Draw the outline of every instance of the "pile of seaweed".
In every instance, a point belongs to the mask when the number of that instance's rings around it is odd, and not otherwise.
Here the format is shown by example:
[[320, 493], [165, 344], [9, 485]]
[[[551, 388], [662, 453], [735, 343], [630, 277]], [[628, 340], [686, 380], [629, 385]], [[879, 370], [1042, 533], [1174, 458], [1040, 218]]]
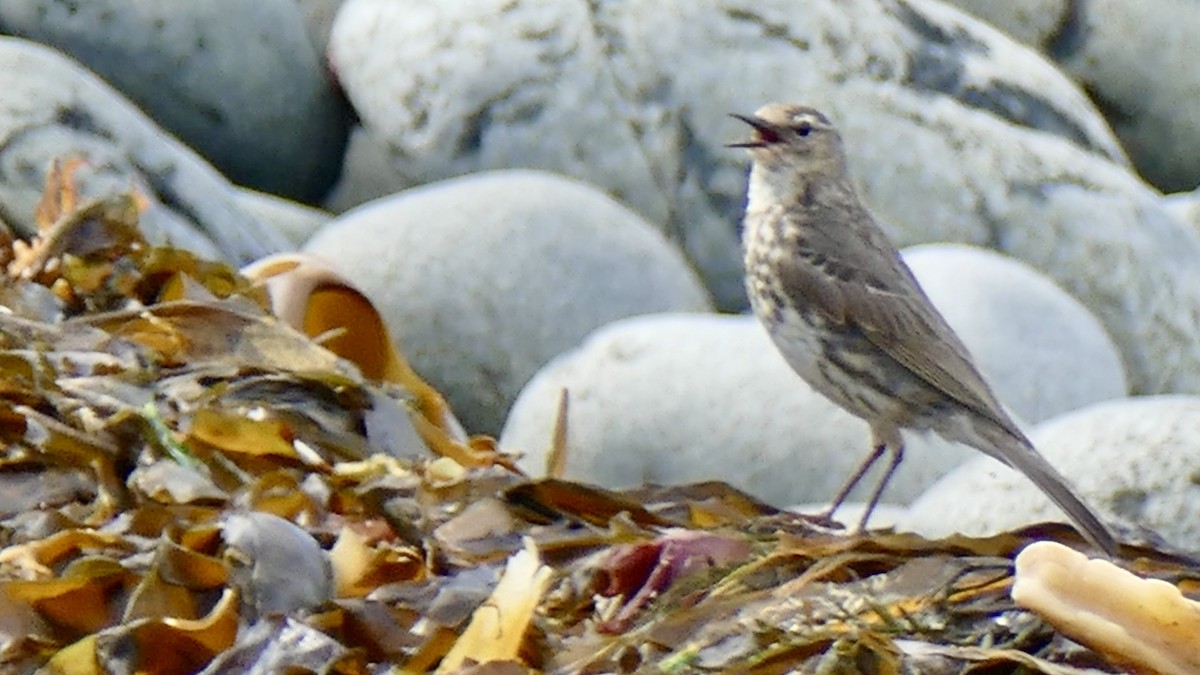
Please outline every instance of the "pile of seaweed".
[[[28, 243], [8, 235], [0, 245], [0, 663], [2, 672], [120, 673], [695, 672], [812, 673], [1113, 672], [1125, 658], [1113, 639], [1074, 632], [1077, 643], [1013, 600], [1014, 554], [1034, 538], [1079, 542], [1065, 526], [1045, 525], [984, 539], [958, 537], [937, 541], [884, 532], [852, 536], [770, 506], [719, 482], [615, 491], [553, 478], [529, 479], [491, 439], [465, 435], [443, 398], [408, 367], [369, 301], [317, 261], [282, 255], [241, 272], [182, 250], [149, 245], [137, 227], [143, 201], [134, 193], [82, 200], [72, 183], [72, 161], [52, 170], [36, 215], [41, 233]], [[1200, 569], [1150, 549], [1131, 552], [1124, 566], [1195, 596]], [[555, 456], [562, 462], [567, 411], [565, 395]]]

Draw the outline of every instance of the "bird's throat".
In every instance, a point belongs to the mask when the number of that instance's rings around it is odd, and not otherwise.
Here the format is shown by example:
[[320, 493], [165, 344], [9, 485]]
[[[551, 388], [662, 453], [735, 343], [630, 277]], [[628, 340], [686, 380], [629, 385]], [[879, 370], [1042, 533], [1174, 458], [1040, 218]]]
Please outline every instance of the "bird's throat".
[[849, 196], [853, 199], [853, 188], [843, 180], [825, 175], [817, 171], [796, 171], [794, 167], [771, 167], [756, 163], [751, 171], [747, 196], [747, 214], [781, 206], [797, 211], [818, 208], [831, 202], [843, 201]]

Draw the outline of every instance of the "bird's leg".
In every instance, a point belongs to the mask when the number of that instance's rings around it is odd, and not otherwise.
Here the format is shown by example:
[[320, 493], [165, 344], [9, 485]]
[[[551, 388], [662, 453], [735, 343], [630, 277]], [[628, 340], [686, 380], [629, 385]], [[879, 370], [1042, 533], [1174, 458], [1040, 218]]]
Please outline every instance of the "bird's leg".
[[872, 455], [872, 463], [878, 459], [884, 449], [892, 449], [892, 459], [884, 474], [878, 482], [870, 497], [866, 507], [861, 517], [858, 527], [858, 532], [864, 532], [869, 518], [877, 505], [884, 490], [903, 459], [904, 449], [902, 444], [891, 445], [885, 444], [877, 447]]
[[[829, 506], [818, 518], [822, 521], [831, 521], [834, 514], [844, 501], [855, 486], [859, 483], [866, 473], [882, 455], [887, 448], [887, 443], [877, 443], [871, 452], [838, 491], [833, 498]], [[882, 489], [877, 489], [878, 494]]]

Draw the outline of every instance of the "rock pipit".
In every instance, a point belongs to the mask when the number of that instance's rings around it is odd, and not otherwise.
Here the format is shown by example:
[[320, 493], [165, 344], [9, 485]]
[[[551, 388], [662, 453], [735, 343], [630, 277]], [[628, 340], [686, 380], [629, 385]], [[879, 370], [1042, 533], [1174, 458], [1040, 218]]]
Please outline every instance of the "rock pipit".
[[734, 115], [754, 128], [753, 139], [730, 146], [748, 148], [753, 159], [744, 224], [746, 284], [751, 306], [792, 368], [814, 389], [871, 426], [873, 451], [835, 496], [826, 515], [830, 517], [869, 468], [889, 450], [892, 460], [872, 494], [858, 527], [863, 527], [904, 454], [900, 429], [931, 430], [948, 439], [967, 444], [1019, 470], [1067, 513], [1093, 545], [1114, 556], [1117, 542], [1108, 528], [1037, 451], [1001, 406], [972, 361], [967, 349], [928, 299], [886, 235], [860, 201], [849, 177], [842, 138], [826, 117], [817, 110], [799, 105], [769, 104], [750, 116]]

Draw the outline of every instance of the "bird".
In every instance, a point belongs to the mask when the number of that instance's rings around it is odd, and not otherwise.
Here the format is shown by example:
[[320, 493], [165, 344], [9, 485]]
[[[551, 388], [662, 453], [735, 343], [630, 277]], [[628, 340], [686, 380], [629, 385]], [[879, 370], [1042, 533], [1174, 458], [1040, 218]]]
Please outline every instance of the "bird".
[[872, 450], [834, 497], [823, 517], [829, 521], [853, 488], [886, 452], [892, 456], [885, 472], [871, 494], [858, 526], [860, 533], [905, 454], [901, 429], [929, 432], [972, 447], [1020, 471], [1068, 515], [1088, 542], [1111, 557], [1117, 553], [1117, 539], [1107, 525], [1038, 451], [1005, 410], [973, 362], [967, 348], [931, 302], [889, 238], [860, 199], [851, 179], [842, 136], [826, 115], [816, 109], [800, 104], [770, 103], [751, 115], [731, 114], [752, 128], [751, 138], [728, 146], [747, 149], [751, 157], [742, 234], [747, 295], [752, 309], [791, 368], [816, 391], [869, 424]]

